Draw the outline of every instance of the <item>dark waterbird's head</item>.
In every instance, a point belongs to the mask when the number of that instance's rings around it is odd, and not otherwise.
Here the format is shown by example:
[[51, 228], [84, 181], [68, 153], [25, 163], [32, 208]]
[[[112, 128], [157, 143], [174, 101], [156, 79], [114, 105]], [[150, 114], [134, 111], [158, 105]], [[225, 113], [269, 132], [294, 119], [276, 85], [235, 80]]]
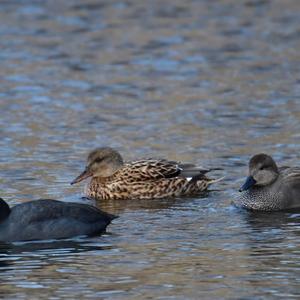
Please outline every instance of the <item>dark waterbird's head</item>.
[[108, 177], [113, 175], [123, 164], [123, 160], [120, 154], [115, 150], [109, 147], [101, 147], [103, 148], [98, 148], [94, 150], [88, 155], [87, 164], [85, 170], [77, 177], [70, 183], [72, 184], [77, 183], [89, 177]]
[[278, 175], [278, 169], [276, 164], [270, 155], [263, 154], [257, 154], [250, 159], [249, 166], [249, 174], [245, 182], [239, 191], [241, 192], [249, 189], [254, 186], [266, 186], [273, 183], [277, 179]]
[[0, 199], [0, 223], [6, 219], [10, 213], [10, 208], [8, 204], [1, 198]]

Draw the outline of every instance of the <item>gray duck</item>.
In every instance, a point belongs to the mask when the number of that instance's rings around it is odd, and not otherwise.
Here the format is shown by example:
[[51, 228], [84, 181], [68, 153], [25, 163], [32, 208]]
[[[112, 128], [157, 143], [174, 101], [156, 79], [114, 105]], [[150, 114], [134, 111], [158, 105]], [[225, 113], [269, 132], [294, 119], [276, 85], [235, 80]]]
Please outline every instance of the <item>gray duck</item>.
[[272, 157], [266, 154], [257, 154], [250, 159], [249, 166], [249, 175], [240, 190], [241, 193], [235, 203], [238, 205], [251, 210], [266, 211], [273, 211], [295, 209], [300, 208], [300, 167], [290, 167], [286, 166], [278, 167]]

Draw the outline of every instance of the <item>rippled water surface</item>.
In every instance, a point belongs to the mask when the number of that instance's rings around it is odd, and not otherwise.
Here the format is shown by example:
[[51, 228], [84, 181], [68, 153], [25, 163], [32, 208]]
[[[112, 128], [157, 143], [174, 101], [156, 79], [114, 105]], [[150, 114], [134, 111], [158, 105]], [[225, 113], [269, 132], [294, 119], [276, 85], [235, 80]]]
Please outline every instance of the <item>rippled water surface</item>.
[[247, 172], [247, 163], [251, 155], [263, 151], [273, 155], [279, 163], [299, 164], [300, 142], [300, 4], [298, 0], [196, 1], [98, 1], [94, 0], [48, 1], [6, 0], [0, 2], [0, 110], [0, 135], [1, 195], [11, 205], [43, 197], [72, 201], [82, 201], [83, 184], [70, 187], [69, 182], [82, 171], [88, 151], [98, 146], [112, 146], [117, 148], [127, 160], [142, 157], [165, 157], [225, 169], [212, 173], [212, 177], [227, 176], [223, 181], [213, 186], [212, 191], [202, 197], [146, 201], [112, 201], [94, 203], [104, 210], [121, 216], [109, 226], [107, 234], [98, 237], [49, 242], [4, 244], [0, 246], [0, 297], [7, 299], [59, 299], [63, 298], [116, 299], [300, 299], [300, 213], [251, 214], [234, 208], [231, 202]]

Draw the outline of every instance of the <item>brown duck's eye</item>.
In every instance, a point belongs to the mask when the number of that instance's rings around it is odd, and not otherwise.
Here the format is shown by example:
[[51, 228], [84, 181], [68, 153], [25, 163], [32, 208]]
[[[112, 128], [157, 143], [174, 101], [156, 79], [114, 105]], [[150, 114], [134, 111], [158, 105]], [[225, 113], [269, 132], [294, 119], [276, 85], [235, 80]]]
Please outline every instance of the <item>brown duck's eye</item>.
[[95, 158], [95, 163], [99, 163], [103, 161], [103, 158], [97, 158], [96, 160]]

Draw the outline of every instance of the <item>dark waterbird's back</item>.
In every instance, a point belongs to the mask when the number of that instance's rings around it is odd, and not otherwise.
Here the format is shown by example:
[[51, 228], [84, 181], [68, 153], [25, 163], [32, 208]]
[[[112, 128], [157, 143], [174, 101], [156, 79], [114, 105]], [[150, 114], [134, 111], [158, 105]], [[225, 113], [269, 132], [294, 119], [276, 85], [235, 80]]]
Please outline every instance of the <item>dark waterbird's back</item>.
[[103, 232], [109, 224], [116, 216], [104, 212], [92, 206], [78, 203], [69, 203], [48, 199], [42, 200], [42, 199], [17, 205], [12, 208], [9, 216], [0, 226], [0, 241], [17, 241], [34, 240], [53, 239], [68, 238], [81, 235], [93, 235]]

